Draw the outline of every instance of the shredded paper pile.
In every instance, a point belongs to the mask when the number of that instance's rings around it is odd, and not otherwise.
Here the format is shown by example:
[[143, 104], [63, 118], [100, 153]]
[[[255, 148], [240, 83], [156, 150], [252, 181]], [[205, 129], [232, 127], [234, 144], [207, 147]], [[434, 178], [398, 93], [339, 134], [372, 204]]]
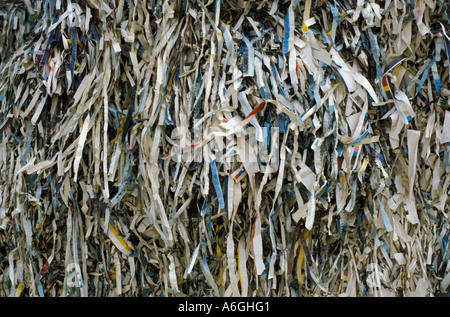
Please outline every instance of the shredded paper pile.
[[0, 296], [181, 297], [251, 297], [432, 296], [450, 292], [449, 227], [450, 205], [450, 3], [445, 0], [295, 0], [289, 1], [197, 0], [1, 0], [0, 13]]

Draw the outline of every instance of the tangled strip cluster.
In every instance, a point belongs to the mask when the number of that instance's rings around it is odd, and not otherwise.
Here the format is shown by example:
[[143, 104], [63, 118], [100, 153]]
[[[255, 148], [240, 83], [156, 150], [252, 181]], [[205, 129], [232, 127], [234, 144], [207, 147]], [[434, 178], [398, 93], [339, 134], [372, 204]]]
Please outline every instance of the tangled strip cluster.
[[66, 0], [22, 1], [0, 2], [0, 289], [2, 296], [432, 296], [450, 291], [449, 235], [450, 70], [449, 3], [444, 0], [332, 0], [277, 1], [191, 0]]

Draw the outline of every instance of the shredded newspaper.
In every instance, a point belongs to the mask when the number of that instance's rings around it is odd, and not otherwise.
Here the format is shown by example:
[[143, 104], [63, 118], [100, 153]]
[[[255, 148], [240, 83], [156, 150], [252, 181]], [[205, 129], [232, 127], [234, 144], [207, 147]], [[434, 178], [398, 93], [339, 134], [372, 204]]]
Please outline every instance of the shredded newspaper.
[[6, 297], [106, 297], [115, 296], [138, 297], [314, 297], [434, 296], [450, 292], [449, 229], [450, 203], [450, 2], [443, 0], [294, 0], [290, 1], [194, 0], [21, 0], [0, 2], [0, 293]]

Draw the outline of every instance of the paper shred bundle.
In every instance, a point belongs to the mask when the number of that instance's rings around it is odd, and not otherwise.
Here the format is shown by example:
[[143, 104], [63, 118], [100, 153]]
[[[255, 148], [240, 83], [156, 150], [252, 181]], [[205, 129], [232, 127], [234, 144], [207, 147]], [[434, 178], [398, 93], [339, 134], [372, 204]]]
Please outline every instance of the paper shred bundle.
[[0, 1], [0, 291], [2, 296], [133, 296], [274, 296], [432, 296], [450, 291], [449, 233], [450, 157], [450, 2], [443, 0], [236, 1], [52, 0]]

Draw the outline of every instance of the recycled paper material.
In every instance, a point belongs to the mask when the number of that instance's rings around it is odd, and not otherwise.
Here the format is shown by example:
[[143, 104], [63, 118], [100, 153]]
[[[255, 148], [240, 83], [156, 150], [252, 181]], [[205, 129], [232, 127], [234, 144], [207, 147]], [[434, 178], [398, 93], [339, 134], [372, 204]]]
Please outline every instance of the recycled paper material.
[[21, 0], [0, 2], [0, 285], [1, 297], [345, 297], [412, 296], [431, 297], [450, 292], [449, 256], [450, 168], [450, 2], [441, 0], [332, 0], [278, 1], [122, 0]]

